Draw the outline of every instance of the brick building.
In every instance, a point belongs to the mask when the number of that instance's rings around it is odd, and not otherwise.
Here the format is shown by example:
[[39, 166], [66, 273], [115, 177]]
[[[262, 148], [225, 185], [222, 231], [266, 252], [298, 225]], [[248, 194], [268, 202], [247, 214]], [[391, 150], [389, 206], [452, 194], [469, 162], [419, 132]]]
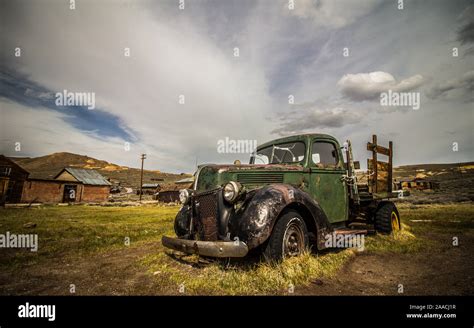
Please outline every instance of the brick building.
[[94, 170], [73, 168], [65, 168], [58, 173], [54, 179], [29, 179], [25, 182], [21, 202], [28, 202], [57, 203], [64, 202], [102, 202], [107, 201], [110, 191], [111, 183], [104, 178], [101, 174]]
[[46, 203], [77, 202], [102, 202], [107, 201], [110, 191], [111, 183], [104, 178], [101, 174], [94, 170], [74, 168], [66, 168], [62, 170], [56, 175], [54, 179], [48, 179], [29, 177], [30, 173], [8, 158], [0, 154], [0, 204], [7, 203], [35, 203], [33, 202]]

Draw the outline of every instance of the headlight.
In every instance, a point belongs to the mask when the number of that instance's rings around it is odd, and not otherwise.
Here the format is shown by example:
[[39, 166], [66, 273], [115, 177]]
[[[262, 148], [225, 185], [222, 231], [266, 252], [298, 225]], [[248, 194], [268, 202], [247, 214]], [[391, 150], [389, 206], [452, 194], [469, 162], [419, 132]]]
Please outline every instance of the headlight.
[[187, 189], [183, 189], [179, 191], [179, 197], [180, 201], [183, 205], [187, 203], [189, 200], [190, 194], [189, 196], [189, 191]]
[[237, 198], [239, 194], [241, 187], [237, 182], [231, 181], [224, 186], [223, 191], [223, 196], [226, 201], [230, 203], [233, 203]]

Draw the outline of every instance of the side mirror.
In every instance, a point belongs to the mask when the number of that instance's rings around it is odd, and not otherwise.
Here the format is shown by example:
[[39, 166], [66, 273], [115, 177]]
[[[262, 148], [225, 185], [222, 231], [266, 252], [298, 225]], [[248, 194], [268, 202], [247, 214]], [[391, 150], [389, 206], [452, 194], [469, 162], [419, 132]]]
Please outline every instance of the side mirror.
[[319, 153], [314, 153], [316, 154], [312, 154], [312, 160], [314, 164], [319, 164], [320, 162], [320, 157]]
[[360, 163], [361, 162], [357, 161], [352, 162], [354, 163], [354, 168], [357, 169], [355, 170], [360, 169]]

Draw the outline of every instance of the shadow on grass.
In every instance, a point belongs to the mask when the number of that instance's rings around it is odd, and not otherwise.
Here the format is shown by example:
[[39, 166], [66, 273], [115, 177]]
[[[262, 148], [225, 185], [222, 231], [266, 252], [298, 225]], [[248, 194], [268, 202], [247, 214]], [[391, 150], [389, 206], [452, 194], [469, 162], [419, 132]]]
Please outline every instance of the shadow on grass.
[[[239, 258], [216, 258], [180, 253], [179, 252], [170, 250], [164, 253], [171, 259], [181, 264], [190, 266], [191, 268], [202, 269], [212, 265], [218, 265], [219, 269], [226, 271], [229, 270], [236, 270], [246, 272], [253, 271], [258, 265], [265, 264], [269, 265], [274, 268], [278, 267], [281, 263], [281, 261], [273, 262], [266, 262], [260, 249], [255, 249], [248, 253], [245, 257]], [[316, 250], [313, 246], [307, 251], [315, 258], [329, 254], [337, 254], [346, 250], [345, 248], [330, 248], [322, 250]]]

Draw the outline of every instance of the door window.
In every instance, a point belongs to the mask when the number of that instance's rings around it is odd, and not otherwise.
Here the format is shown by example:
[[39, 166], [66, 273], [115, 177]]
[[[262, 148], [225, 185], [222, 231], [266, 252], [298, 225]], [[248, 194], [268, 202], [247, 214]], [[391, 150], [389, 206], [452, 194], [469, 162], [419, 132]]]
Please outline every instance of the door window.
[[334, 144], [330, 142], [324, 142], [318, 141], [313, 143], [312, 150], [312, 161], [316, 166], [321, 167], [337, 167], [339, 161], [338, 156], [338, 152]]

